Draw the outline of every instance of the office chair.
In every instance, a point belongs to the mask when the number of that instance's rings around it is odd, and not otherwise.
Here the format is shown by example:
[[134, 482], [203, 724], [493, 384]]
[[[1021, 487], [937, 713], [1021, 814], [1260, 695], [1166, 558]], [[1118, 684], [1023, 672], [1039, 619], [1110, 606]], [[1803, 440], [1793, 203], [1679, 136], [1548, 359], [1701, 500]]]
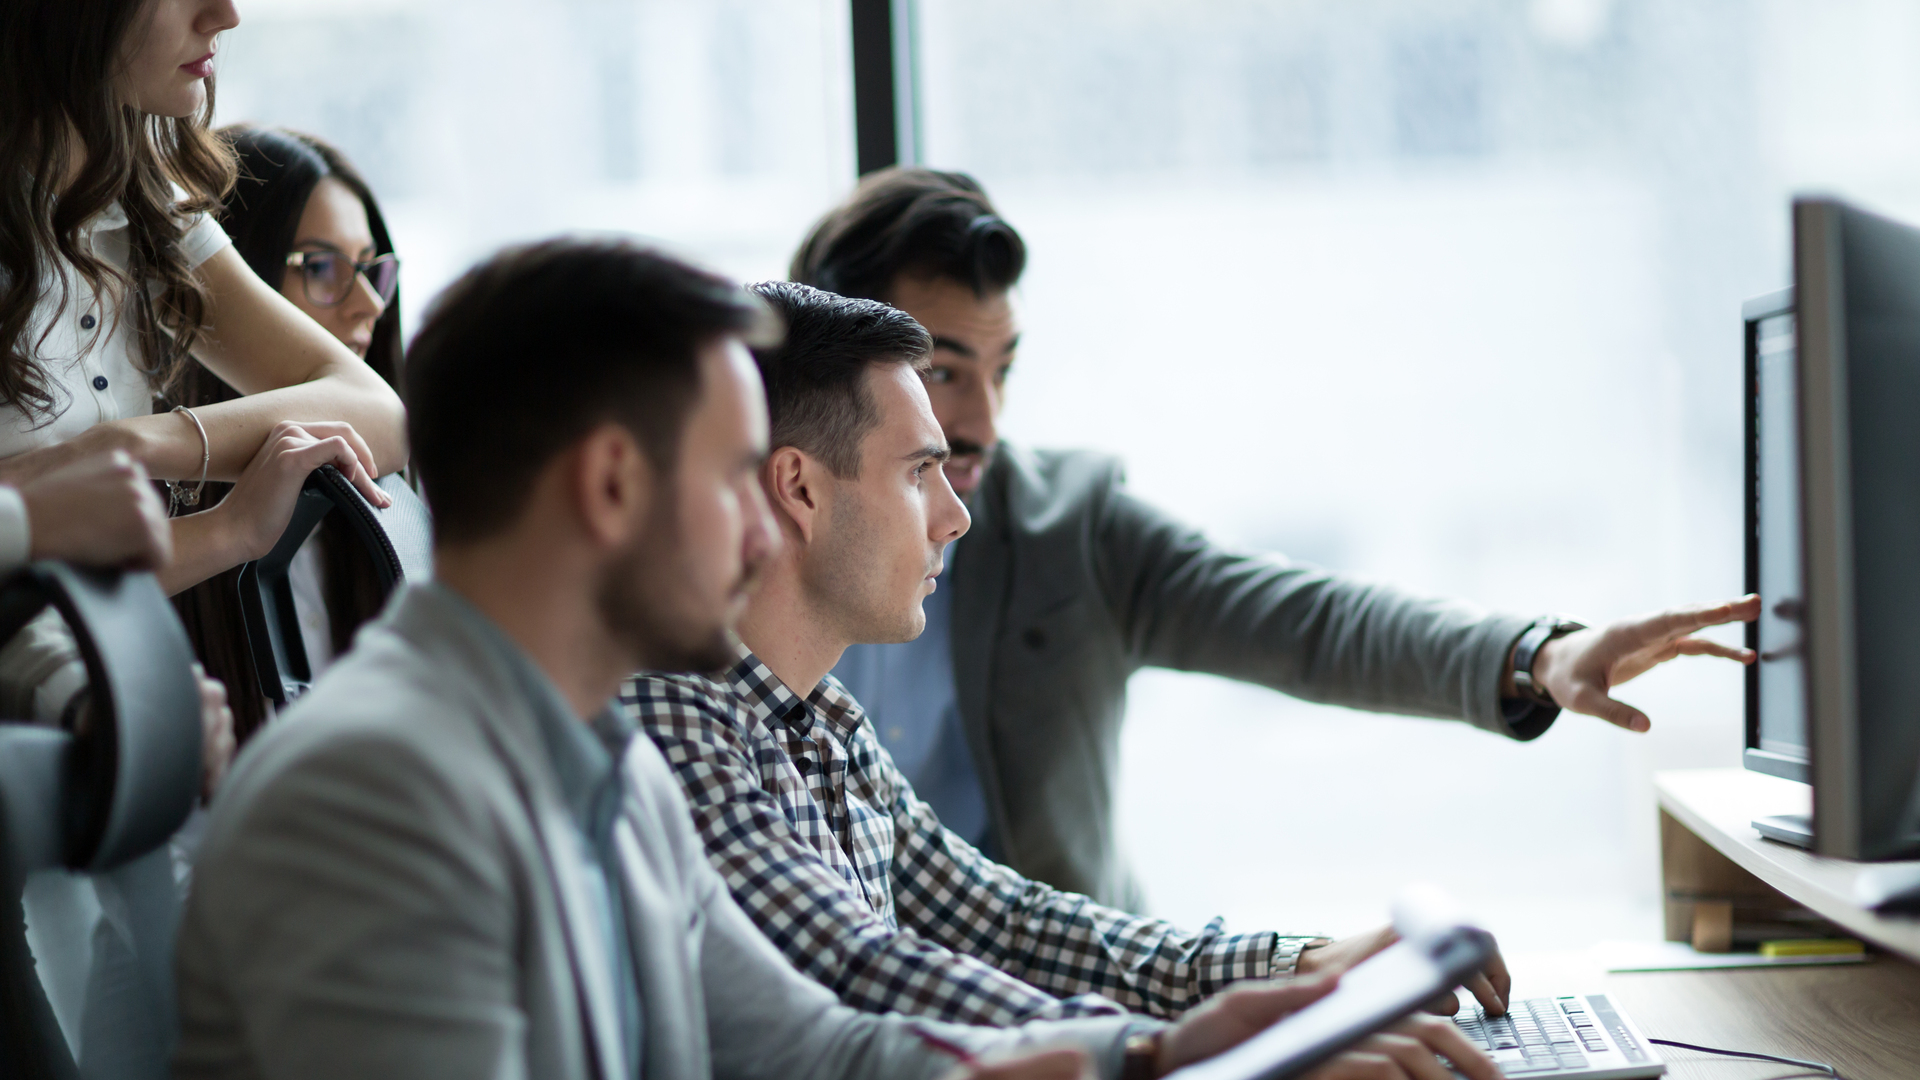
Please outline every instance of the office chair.
[[[175, 1028], [171, 965], [178, 899], [167, 841], [186, 820], [201, 787], [202, 745], [199, 692], [190, 670], [193, 656], [184, 631], [152, 574], [84, 570], [45, 561], [20, 569], [0, 583], [0, 642], [50, 605], [61, 614], [76, 639], [89, 680], [82, 719], [71, 732], [20, 722], [0, 722], [0, 1078], [7, 1080], [156, 1080], [165, 1076]], [[63, 869], [72, 875], [38, 874], [34, 884], [61, 887], [77, 880], [94, 885], [104, 919], [69, 919], [35, 927], [41, 950], [30, 949], [23, 896], [31, 873]], [[69, 1008], [65, 1031], [48, 995], [49, 985], [74, 987], [84, 994], [83, 1009]]]
[[288, 575], [294, 557], [328, 513], [343, 513], [353, 534], [370, 552], [382, 597], [388, 596], [403, 580], [428, 580], [432, 569], [431, 517], [422, 499], [395, 473], [375, 481], [395, 502], [385, 509], [372, 507], [337, 469], [328, 464], [307, 477], [287, 529], [269, 554], [243, 567], [238, 577], [242, 612], [255, 669], [263, 695], [282, 708], [305, 692], [313, 678]]

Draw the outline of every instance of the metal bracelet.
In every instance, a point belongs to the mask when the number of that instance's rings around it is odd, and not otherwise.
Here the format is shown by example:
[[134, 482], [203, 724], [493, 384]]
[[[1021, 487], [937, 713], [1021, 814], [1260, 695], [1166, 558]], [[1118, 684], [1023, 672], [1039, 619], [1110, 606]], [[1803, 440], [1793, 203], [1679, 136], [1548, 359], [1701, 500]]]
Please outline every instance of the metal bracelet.
[[190, 508], [198, 506], [210, 466], [210, 441], [204, 427], [192, 410], [185, 406], [176, 406], [170, 412], [185, 414], [194, 425], [200, 436], [203, 449], [202, 469], [199, 479], [191, 490], [186, 490], [183, 483], [172, 481], [167, 482], [170, 499], [170, 513], [176, 513], [181, 507]]

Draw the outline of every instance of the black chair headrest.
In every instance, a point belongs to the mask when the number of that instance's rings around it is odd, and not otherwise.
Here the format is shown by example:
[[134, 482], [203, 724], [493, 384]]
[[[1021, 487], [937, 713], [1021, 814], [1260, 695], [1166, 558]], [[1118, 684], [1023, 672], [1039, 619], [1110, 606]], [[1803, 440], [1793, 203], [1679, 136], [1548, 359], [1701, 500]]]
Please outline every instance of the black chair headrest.
[[287, 572], [295, 556], [329, 512], [343, 513], [353, 534], [371, 555], [382, 597], [387, 596], [404, 580], [428, 580], [432, 569], [432, 521], [425, 504], [397, 472], [375, 481], [394, 501], [385, 509], [373, 507], [336, 468], [328, 464], [308, 475], [285, 533], [267, 555], [242, 567], [238, 580], [242, 612], [261, 692], [281, 707], [305, 693], [313, 678]]
[[13, 881], [31, 870], [60, 866], [94, 873], [111, 869], [162, 844], [183, 824], [200, 790], [202, 769], [200, 698], [190, 667], [194, 658], [184, 630], [152, 574], [79, 569], [62, 563], [41, 561], [18, 570], [0, 582], [0, 642], [10, 638], [50, 604], [61, 614], [77, 641], [88, 678], [85, 730], [75, 733], [27, 724], [0, 724], [0, 845]]

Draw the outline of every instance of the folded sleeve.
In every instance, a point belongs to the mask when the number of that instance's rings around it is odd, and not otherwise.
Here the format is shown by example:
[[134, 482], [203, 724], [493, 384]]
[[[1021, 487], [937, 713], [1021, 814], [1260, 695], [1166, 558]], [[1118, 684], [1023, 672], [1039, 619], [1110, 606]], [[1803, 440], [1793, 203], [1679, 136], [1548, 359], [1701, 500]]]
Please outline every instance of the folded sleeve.
[[29, 561], [31, 549], [31, 533], [26, 504], [19, 490], [11, 486], [0, 485], [0, 574], [12, 571]]
[[59, 613], [50, 607], [28, 622], [13, 638], [0, 645], [0, 715], [10, 718], [27, 718], [44, 725], [60, 721], [68, 704], [87, 684], [87, 675], [76, 638]]
[[191, 216], [185, 221], [186, 229], [180, 241], [180, 249], [189, 267], [197, 268], [219, 251], [232, 243], [230, 237], [211, 215], [203, 212]]

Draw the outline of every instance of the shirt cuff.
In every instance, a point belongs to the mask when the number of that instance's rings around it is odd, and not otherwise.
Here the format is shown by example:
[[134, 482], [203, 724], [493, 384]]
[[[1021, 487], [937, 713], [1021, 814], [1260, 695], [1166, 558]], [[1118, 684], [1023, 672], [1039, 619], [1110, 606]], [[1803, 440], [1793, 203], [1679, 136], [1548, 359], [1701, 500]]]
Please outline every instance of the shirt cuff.
[[12, 486], [0, 486], [0, 572], [11, 571], [26, 563], [31, 555], [31, 533], [26, 504], [20, 492]]
[[1308, 946], [1330, 944], [1332, 939], [1321, 936], [1304, 936], [1290, 937], [1276, 934], [1269, 967], [1268, 978], [1275, 979], [1291, 978], [1295, 974], [1300, 953]]
[[1522, 698], [1502, 698], [1500, 702], [1502, 717], [1514, 739], [1521, 741], [1529, 741], [1539, 737], [1554, 723], [1561, 711], [1560, 707], [1546, 705]]

